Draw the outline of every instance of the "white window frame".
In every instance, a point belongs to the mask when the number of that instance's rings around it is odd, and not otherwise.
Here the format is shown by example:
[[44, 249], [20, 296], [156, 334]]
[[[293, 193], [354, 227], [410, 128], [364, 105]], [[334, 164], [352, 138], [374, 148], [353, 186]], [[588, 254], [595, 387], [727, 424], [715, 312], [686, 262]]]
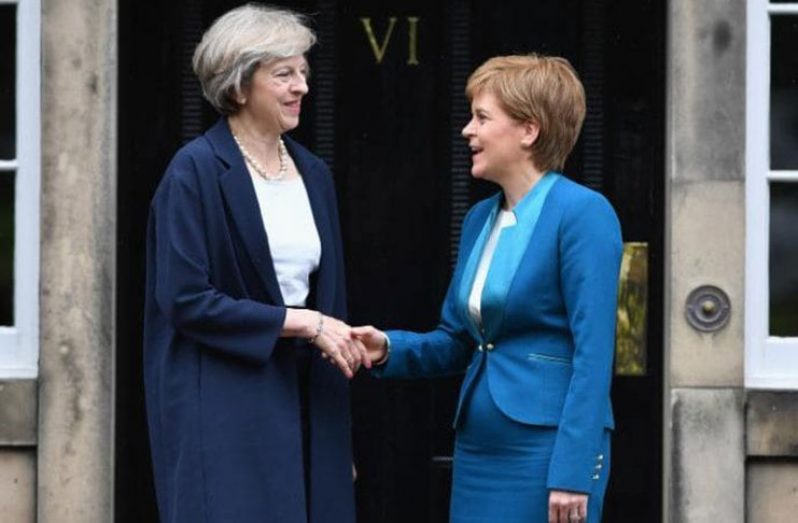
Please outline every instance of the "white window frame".
[[769, 335], [769, 249], [770, 183], [777, 181], [798, 182], [798, 171], [770, 170], [770, 80], [771, 16], [798, 16], [798, 3], [769, 4], [768, 0], [749, 0], [747, 4], [746, 147], [746, 279], [745, 306], [745, 383], [747, 388], [781, 389], [798, 389], [798, 337], [778, 337]]
[[15, 4], [17, 22], [16, 39], [16, 158], [0, 158], [0, 176], [7, 176], [16, 173], [14, 272], [14, 327], [0, 327], [0, 378], [32, 378], [38, 375], [39, 329], [39, 261], [41, 138], [40, 115], [41, 41], [41, 11], [40, 0], [0, 0], [0, 4]]

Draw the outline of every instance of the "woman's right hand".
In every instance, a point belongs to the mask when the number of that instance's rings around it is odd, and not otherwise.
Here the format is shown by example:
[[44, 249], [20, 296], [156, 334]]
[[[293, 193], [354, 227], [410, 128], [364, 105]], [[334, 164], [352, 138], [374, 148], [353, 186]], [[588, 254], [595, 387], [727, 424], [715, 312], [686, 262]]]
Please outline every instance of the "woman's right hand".
[[384, 332], [370, 325], [351, 328], [355, 337], [362, 342], [366, 349], [369, 366], [371, 365], [384, 363], [387, 356], [387, 338]]
[[317, 311], [305, 309], [288, 309], [282, 333], [285, 337], [301, 337], [312, 340], [313, 344], [321, 351], [323, 357], [338, 367], [350, 379], [361, 365], [371, 366], [364, 345], [352, 336], [352, 328], [345, 323], [332, 317], [323, 315]]

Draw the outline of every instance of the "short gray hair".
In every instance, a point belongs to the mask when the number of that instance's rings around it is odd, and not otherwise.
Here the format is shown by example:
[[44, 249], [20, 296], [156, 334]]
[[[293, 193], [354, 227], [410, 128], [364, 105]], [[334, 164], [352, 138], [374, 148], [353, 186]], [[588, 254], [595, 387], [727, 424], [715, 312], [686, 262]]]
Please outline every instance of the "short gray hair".
[[306, 24], [305, 17], [287, 9], [251, 3], [234, 9], [219, 17], [204, 34], [193, 55], [193, 69], [201, 84], [204, 96], [216, 110], [225, 115], [235, 114], [240, 109], [236, 95], [247, 87], [257, 67], [262, 63], [305, 54], [316, 41], [316, 35]]

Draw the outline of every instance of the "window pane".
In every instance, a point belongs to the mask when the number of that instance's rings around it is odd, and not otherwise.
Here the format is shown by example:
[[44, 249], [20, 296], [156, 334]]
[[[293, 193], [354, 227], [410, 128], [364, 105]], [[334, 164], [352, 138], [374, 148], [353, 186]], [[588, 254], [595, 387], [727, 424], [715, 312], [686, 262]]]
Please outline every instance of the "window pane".
[[770, 117], [771, 147], [771, 168], [775, 170], [798, 170], [798, 52], [798, 16], [772, 16], [771, 21], [771, 85], [770, 89], [771, 101]]
[[14, 248], [14, 203], [15, 199], [14, 180], [14, 173], [0, 173], [0, 325], [7, 326], [13, 325], [13, 296], [14, 292], [13, 285], [14, 281], [13, 272]]
[[798, 336], [798, 226], [798, 183], [779, 182], [771, 184], [770, 233], [770, 333], [773, 336]]
[[16, 73], [15, 69], [16, 53], [16, 8], [12, 5], [0, 5], [0, 159], [15, 159], [15, 122], [16, 110], [15, 91]]

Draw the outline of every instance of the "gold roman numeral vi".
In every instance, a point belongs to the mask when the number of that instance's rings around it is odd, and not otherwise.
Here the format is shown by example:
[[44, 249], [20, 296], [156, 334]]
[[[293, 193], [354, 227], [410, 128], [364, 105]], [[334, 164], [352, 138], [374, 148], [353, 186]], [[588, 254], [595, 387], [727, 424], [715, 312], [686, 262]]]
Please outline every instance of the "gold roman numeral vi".
[[[379, 43], [373, 28], [371, 17], [361, 17], [360, 21], [363, 27], [377, 64], [381, 64], [383, 60], [395, 27], [397, 21], [397, 17], [393, 16], [388, 18], [388, 25], [384, 35]], [[407, 65], [419, 65], [417, 46], [418, 42], [418, 25], [419, 17], [413, 17], [407, 16], [408, 30], [408, 56]]]

